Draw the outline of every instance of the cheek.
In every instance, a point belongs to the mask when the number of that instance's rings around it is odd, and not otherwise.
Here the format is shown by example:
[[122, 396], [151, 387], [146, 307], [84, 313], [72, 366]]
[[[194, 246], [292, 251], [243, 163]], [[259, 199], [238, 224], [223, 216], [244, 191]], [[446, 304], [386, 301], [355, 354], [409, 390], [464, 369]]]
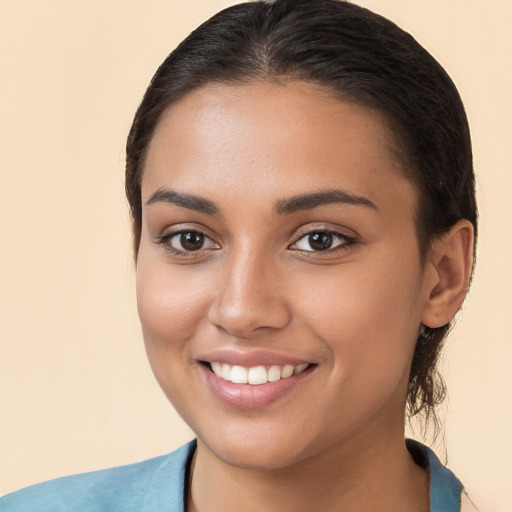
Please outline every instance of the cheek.
[[191, 382], [193, 367], [189, 341], [204, 320], [207, 302], [202, 291], [206, 287], [199, 287], [200, 282], [189, 279], [179, 271], [172, 272], [169, 266], [159, 261], [146, 261], [139, 257], [137, 268], [137, 305], [148, 359], [156, 379], [165, 394], [176, 409], [186, 419], [187, 403], [196, 403], [201, 398], [195, 395], [192, 388], [183, 387], [183, 383]]
[[[419, 263], [414, 257], [398, 254], [394, 251], [383, 251], [370, 261], [365, 260], [357, 261], [339, 267], [332, 272], [305, 279], [303, 290], [297, 290], [294, 295], [302, 298], [298, 315], [309, 323], [309, 327], [325, 344], [334, 356], [332, 360], [335, 365], [342, 366], [344, 372], [363, 370], [376, 372], [380, 374], [386, 371], [395, 372], [407, 366], [412, 355], [421, 318], [421, 284]], [[310, 293], [316, 289], [318, 293]]]
[[409, 372], [421, 315], [418, 298], [419, 282], [419, 266], [404, 258], [393, 257], [388, 259], [378, 258], [369, 263], [338, 269], [338, 275], [325, 280], [323, 288], [326, 292], [322, 300], [318, 296], [310, 295], [309, 307], [308, 327], [323, 343], [330, 355], [326, 360], [330, 368], [331, 394], [329, 399], [337, 419], [332, 424], [347, 422], [355, 428], [378, 411], [393, 410], [396, 414], [391, 417], [402, 418], [403, 409]]
[[137, 273], [137, 306], [146, 345], [150, 358], [154, 351], [166, 351], [177, 352], [186, 349], [186, 342], [191, 336], [205, 315], [207, 298], [204, 293], [205, 283], [200, 286], [201, 278], [189, 279], [186, 271], [172, 272], [169, 266], [160, 262], [147, 262], [143, 260], [138, 262]]

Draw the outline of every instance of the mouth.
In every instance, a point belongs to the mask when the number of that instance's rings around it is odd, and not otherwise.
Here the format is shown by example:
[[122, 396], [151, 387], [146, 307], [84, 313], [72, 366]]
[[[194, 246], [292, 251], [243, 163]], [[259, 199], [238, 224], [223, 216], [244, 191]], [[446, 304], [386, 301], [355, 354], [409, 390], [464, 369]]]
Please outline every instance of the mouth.
[[201, 362], [214, 374], [225, 381], [237, 384], [246, 384], [252, 386], [257, 386], [280, 381], [302, 373], [313, 365], [306, 363], [296, 365], [289, 364], [281, 365], [270, 365], [268, 366], [262, 365], [247, 367], [214, 361], [210, 362], [205, 361]]
[[275, 402], [280, 402], [287, 396], [293, 396], [293, 392], [303, 388], [302, 384], [314, 371], [318, 365], [313, 363], [296, 362], [290, 365], [291, 361], [278, 361], [285, 364], [264, 364], [260, 360], [256, 366], [243, 366], [243, 361], [236, 361], [242, 364], [235, 364], [218, 361], [200, 360], [201, 373], [210, 392], [221, 402], [231, 408], [246, 410], [258, 410], [269, 406]]
[[228, 347], [215, 350], [207, 353], [197, 354], [196, 363], [204, 383], [212, 396], [231, 409], [256, 410], [266, 408], [275, 403], [283, 404], [285, 400], [289, 400], [305, 389], [311, 389], [306, 383], [311, 381], [311, 376], [316, 373], [319, 363], [291, 354], [286, 354], [278, 351], [256, 350], [244, 350]]

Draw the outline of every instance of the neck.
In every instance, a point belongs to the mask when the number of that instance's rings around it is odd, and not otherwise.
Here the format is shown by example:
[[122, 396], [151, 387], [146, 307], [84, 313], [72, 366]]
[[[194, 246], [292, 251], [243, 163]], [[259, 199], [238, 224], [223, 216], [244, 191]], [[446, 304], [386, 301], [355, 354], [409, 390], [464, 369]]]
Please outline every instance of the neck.
[[286, 511], [303, 512], [320, 509], [324, 512], [347, 510], [352, 512], [393, 511], [425, 512], [429, 510], [428, 473], [415, 464], [404, 444], [403, 430], [400, 435], [383, 437], [376, 435], [369, 442], [367, 436], [358, 436], [315, 456], [281, 469], [268, 471], [240, 468], [227, 464], [218, 458], [199, 440], [193, 463], [193, 476], [188, 495], [188, 512], [233, 512], [243, 510], [257, 510], [263, 512]]

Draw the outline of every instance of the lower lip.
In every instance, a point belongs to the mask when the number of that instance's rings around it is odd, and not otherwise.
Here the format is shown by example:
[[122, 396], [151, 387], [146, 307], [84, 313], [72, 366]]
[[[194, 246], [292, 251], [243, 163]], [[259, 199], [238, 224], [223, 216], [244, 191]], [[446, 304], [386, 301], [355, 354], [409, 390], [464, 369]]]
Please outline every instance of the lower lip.
[[258, 385], [238, 384], [227, 381], [219, 377], [203, 364], [201, 364], [200, 369], [212, 394], [220, 401], [229, 406], [241, 409], [258, 409], [267, 406], [292, 392], [301, 382], [305, 378], [314, 370], [315, 366], [311, 365], [305, 370], [299, 374], [274, 382]]

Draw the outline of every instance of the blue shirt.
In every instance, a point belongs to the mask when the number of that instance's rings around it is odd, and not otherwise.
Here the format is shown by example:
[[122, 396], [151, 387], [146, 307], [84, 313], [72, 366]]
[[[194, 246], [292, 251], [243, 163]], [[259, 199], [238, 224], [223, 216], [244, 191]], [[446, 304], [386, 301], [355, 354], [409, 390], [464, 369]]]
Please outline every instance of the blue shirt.
[[[196, 447], [196, 442], [192, 441], [170, 454], [134, 464], [66, 477], [31, 486], [0, 498], [0, 512], [185, 512], [185, 484], [188, 465]], [[419, 454], [426, 462], [430, 476], [430, 512], [459, 512], [462, 485], [452, 472], [442, 465], [432, 450], [414, 441], [407, 440], [407, 446], [412, 453]]]

